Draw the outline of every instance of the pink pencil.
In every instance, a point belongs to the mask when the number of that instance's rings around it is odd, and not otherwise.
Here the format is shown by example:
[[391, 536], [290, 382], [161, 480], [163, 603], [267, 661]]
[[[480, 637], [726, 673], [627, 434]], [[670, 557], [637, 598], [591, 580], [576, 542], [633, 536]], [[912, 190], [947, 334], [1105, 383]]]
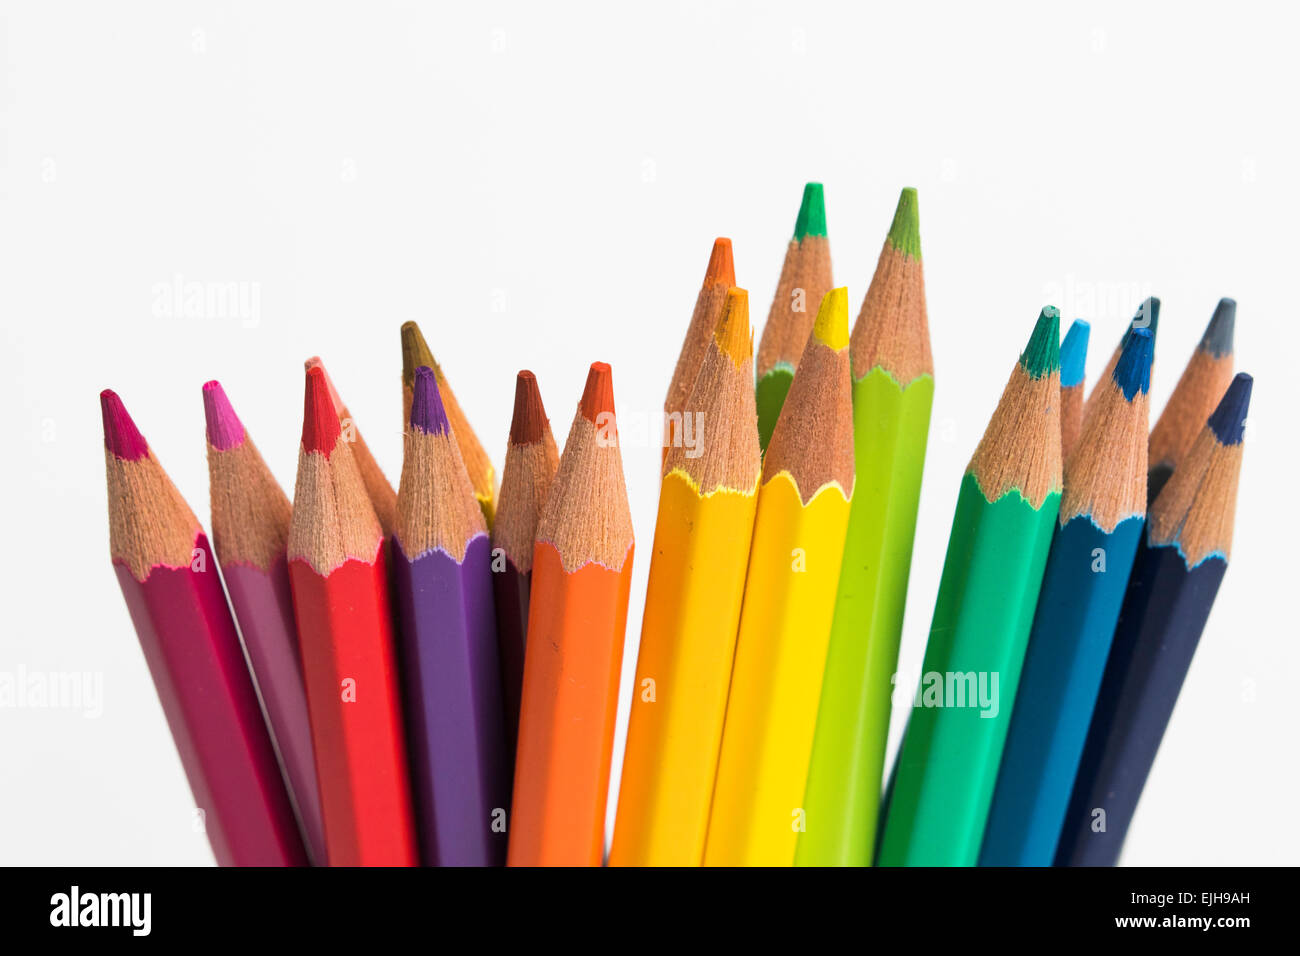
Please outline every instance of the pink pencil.
[[286, 556], [292, 506], [243, 427], [219, 382], [211, 381], [202, 386], [207, 430], [213, 543], [275, 739], [312, 862], [320, 866], [326, 863], [324, 835], [307, 703]]
[[115, 393], [106, 389], [101, 396], [106, 455], [111, 551], [115, 570], [196, 802], [197, 819], [202, 821], [219, 865], [301, 865], [307, 862], [305, 849], [207, 539], [199, 523], [161, 467]]

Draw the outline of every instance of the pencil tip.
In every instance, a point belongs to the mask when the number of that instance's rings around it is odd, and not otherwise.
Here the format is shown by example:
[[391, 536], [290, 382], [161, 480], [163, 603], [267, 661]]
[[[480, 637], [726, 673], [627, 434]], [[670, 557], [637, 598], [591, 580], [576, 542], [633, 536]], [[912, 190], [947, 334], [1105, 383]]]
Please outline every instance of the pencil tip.
[[732, 243], [729, 238], [720, 237], [715, 239], [705, 277], [704, 284], [709, 285], [721, 284], [727, 287], [735, 286], [735, 276]]
[[525, 445], [532, 444], [542, 439], [547, 425], [547, 418], [535, 375], [530, 370], [522, 370], [517, 374], [513, 413], [510, 430], [510, 442], [515, 445]]
[[1049, 305], [1042, 309], [1030, 339], [1020, 357], [1019, 363], [1031, 377], [1036, 379], [1060, 370], [1059, 311], [1056, 307]]
[[1086, 358], [1090, 335], [1090, 323], [1081, 319], [1076, 319], [1070, 327], [1060, 348], [1061, 380], [1061, 387], [1073, 387], [1083, 384], [1085, 376]]
[[580, 410], [584, 417], [595, 424], [599, 416], [606, 413], [610, 414], [614, 413], [614, 402], [611, 365], [603, 362], [596, 362], [591, 365], [580, 405]]
[[433, 371], [427, 366], [421, 366], [414, 370], [412, 401], [410, 415], [410, 426], [428, 434], [444, 434], [451, 431]]
[[917, 189], [905, 186], [900, 195], [894, 217], [887, 239], [893, 247], [909, 258], [921, 260], [921, 250], [919, 228], [918, 199]]
[[837, 352], [849, 345], [848, 305], [847, 287], [840, 287], [831, 290], [825, 294], [819, 308], [812, 333], [813, 337]]
[[714, 332], [715, 341], [718, 347], [731, 361], [734, 366], [739, 366], [748, 358], [752, 357], [752, 331], [750, 326], [748, 296], [747, 290], [732, 286], [727, 292], [721, 316]]
[[416, 321], [407, 321], [401, 327], [401, 341], [403, 365], [403, 383], [409, 387], [413, 386], [415, 372], [418, 367], [427, 367], [437, 372], [437, 366], [431, 351]]
[[794, 239], [800, 241], [809, 236], [822, 237], [827, 235], [823, 185], [816, 182], [809, 182], [805, 186], [794, 232]]
[[1145, 394], [1149, 391], [1150, 373], [1153, 349], [1153, 337], [1150, 329], [1135, 329], [1124, 348], [1112, 374], [1113, 379], [1123, 394], [1126, 401], [1131, 401], [1138, 392]]
[[1198, 346], [1200, 351], [1207, 353], [1214, 358], [1221, 358], [1232, 353], [1235, 327], [1236, 300], [1224, 297], [1220, 300]]
[[324, 379], [327, 389], [330, 401], [334, 408], [336, 415], [342, 416], [345, 407], [323, 362], [319, 356], [312, 356], [303, 363], [306, 371], [319, 368]]
[[1244, 426], [1249, 407], [1253, 383], [1253, 377], [1246, 373], [1237, 373], [1215, 410], [1208, 419], [1207, 424], [1222, 445], [1239, 445], [1244, 439]]
[[324, 368], [319, 363], [306, 371], [304, 407], [304, 420], [301, 441], [304, 450], [324, 453], [328, 457], [333, 450], [341, 434], [339, 417], [330, 394], [330, 388]]
[[1126, 345], [1132, 332], [1138, 329], [1149, 329], [1154, 343], [1154, 339], [1157, 333], [1161, 306], [1161, 302], [1159, 298], [1152, 296], [1143, 301], [1129, 324], [1121, 341], [1121, 348]]
[[218, 380], [210, 380], [202, 386], [206, 424], [207, 440], [212, 446], [221, 451], [228, 450], [242, 444], [245, 439], [245, 431], [226, 394]]
[[105, 447], [118, 458], [129, 461], [139, 460], [148, 454], [148, 445], [116, 393], [110, 389], [104, 389], [100, 395]]

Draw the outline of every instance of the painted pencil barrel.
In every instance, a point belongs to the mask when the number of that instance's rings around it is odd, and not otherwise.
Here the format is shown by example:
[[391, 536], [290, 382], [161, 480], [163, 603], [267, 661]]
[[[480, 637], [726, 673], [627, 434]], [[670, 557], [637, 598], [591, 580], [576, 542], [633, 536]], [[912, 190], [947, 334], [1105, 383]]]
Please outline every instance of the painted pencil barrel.
[[470, 539], [463, 562], [438, 549], [410, 559], [396, 538], [392, 540], [397, 601], [400, 615], [406, 722], [422, 861], [429, 866], [494, 866], [505, 864], [507, 817], [510, 785], [490, 575], [490, 542], [485, 533]]
[[756, 494], [720, 489], [704, 497], [685, 474], [674, 470], [663, 479], [619, 797], [618, 813], [610, 856], [611, 865], [697, 866], [702, 862], [745, 582], [748, 553], [756, 506]]
[[[125, 564], [114, 561], [114, 567], [195, 800], [198, 819], [208, 836], [219, 866], [265, 866], [306, 865], [306, 853], [215, 565], [200, 571], [190, 568], [155, 567], [144, 581], [138, 581]], [[196, 535], [195, 551], [213, 555], [205, 534]]]
[[760, 489], [747, 579], [705, 853], [705, 865], [792, 865], [804, 816], [802, 808], [850, 503], [838, 485], [823, 486], [805, 506], [789, 473], [781, 471]]
[[1128, 593], [1125, 598], [1056, 853], [1056, 866], [1111, 866], [1115, 865], [1227, 566], [1222, 556], [1210, 556], [1189, 570], [1176, 546], [1151, 547], [1144, 540], [1138, 550]]
[[[417, 862], [414, 827], [393, 635], [388, 604], [386, 548], [380, 542], [373, 565], [350, 558], [323, 578], [305, 560], [294, 558], [289, 564], [313, 737], [329, 861], [330, 865], [413, 865]], [[334, 641], [333, 635], [363, 635], [364, 639]]]
[[1046, 559], [1060, 502], [1060, 490], [1050, 492], [1036, 510], [1015, 489], [990, 504], [974, 476], [967, 472], [961, 485], [919, 686], [902, 750], [879, 854], [879, 865], [976, 865]]
[[856, 486], [850, 513], [804, 803], [807, 830], [799, 835], [796, 859], [798, 865], [870, 865], [873, 857], [894, 676], [896, 670], [934, 385], [933, 376], [922, 375], [903, 388], [879, 366], [853, 384], [855, 468]]
[[513, 774], [513, 756], [517, 742], [520, 703], [525, 655], [531, 573], [522, 573], [508, 557], [503, 557], [503, 567], [492, 574], [498, 634], [498, 647], [508, 756]]
[[508, 859], [511, 866], [599, 866], [602, 862], [604, 825], [633, 554], [630, 546], [620, 572], [591, 561], [569, 574], [555, 545], [541, 540], [536, 545], [512, 807]]
[[287, 563], [283, 558], [273, 562], [267, 571], [248, 565], [230, 563], [221, 569], [273, 731], [312, 862], [323, 866], [327, 859], [308, 708], [294, 618]]
[[980, 866], [1051, 866], [1138, 543], [1146, 519], [1136, 516], [1123, 519], [1110, 534], [1101, 530], [1088, 515], [1077, 515], [1057, 531], [1049, 556], [980, 856]]

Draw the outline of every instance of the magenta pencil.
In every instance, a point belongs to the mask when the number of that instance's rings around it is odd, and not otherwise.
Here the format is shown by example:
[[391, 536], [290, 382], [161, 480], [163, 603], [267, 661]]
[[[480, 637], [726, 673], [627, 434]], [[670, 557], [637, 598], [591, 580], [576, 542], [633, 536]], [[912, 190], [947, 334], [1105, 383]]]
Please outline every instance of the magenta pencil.
[[305, 849], [207, 539], [199, 523], [161, 467], [114, 391], [101, 392], [110, 523], [110, 546], [114, 567], [191, 789], [198, 813], [220, 865], [301, 865], [307, 862]]
[[326, 861], [324, 834], [308, 710], [289, 579], [286, 551], [291, 515], [291, 503], [270, 472], [217, 380], [202, 386], [206, 420], [213, 541], [217, 557], [263, 701], [312, 863], [323, 866]]

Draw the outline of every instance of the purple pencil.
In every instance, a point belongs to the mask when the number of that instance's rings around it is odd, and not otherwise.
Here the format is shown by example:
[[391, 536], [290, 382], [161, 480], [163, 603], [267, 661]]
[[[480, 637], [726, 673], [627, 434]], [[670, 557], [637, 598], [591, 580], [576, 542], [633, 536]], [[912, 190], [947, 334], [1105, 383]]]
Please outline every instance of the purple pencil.
[[500, 675], [487, 528], [446, 415], [432, 371], [425, 366], [416, 370], [393, 544], [393, 570], [399, 611], [405, 708], [421, 856], [426, 865], [476, 866], [504, 864], [507, 845], [506, 827], [511, 785]]
[[322, 865], [326, 862], [323, 823], [286, 557], [291, 505], [251, 441], [217, 380], [203, 385], [207, 434], [213, 538], [214, 547], [266, 711], [312, 864]]

